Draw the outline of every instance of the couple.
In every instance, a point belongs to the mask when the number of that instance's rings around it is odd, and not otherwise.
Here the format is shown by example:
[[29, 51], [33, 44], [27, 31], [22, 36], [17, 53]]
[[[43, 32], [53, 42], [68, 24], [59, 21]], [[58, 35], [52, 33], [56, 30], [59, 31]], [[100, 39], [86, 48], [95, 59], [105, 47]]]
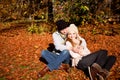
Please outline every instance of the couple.
[[89, 74], [91, 80], [97, 80], [95, 79], [101, 80], [105, 80], [109, 74], [109, 72], [115, 62], [116, 58], [115, 56], [108, 56], [106, 50], [101, 50], [91, 53], [87, 47], [87, 45], [85, 39], [79, 36], [78, 30], [76, 26], [73, 24], [68, 24], [70, 23], [63, 21], [65, 20], [58, 20], [56, 23], [58, 31], [54, 32], [52, 36], [53, 36], [54, 46], [55, 44], [55, 49], [51, 52], [47, 50], [43, 50], [41, 54], [42, 54], [42, 58], [43, 58], [47, 61], [47, 65], [38, 73], [38, 77], [42, 77], [49, 71], [51, 71], [59, 69], [63, 69], [67, 71], [68, 67], [64, 64], [69, 64], [71, 59], [72, 59], [72, 66], [76, 67], [76, 68], [84, 71], [88, 70]]

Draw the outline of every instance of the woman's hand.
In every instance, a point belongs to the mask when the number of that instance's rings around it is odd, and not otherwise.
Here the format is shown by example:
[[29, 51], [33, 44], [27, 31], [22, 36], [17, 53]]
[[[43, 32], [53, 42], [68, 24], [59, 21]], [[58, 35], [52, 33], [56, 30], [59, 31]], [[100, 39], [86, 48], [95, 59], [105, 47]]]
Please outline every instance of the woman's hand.
[[77, 46], [77, 47], [79, 50], [83, 50], [83, 47], [81, 46]]
[[72, 48], [72, 51], [76, 53], [79, 53], [80, 47], [76, 46]]
[[83, 51], [83, 47], [81, 46], [75, 46], [77, 47], [73, 47], [72, 50], [74, 52], [79, 54], [80, 53]]

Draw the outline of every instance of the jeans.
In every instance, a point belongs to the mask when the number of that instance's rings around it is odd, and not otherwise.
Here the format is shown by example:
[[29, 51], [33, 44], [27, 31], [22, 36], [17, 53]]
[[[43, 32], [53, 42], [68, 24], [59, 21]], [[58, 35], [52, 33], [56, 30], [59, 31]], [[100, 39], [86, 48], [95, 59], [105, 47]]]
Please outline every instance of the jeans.
[[70, 60], [70, 55], [68, 50], [64, 50], [59, 53], [59, 55], [55, 53], [53, 53], [47, 50], [43, 50], [42, 52], [42, 56], [40, 56], [46, 60], [48, 64], [47, 65], [50, 70], [50, 71], [58, 69], [62, 62], [63, 63], [69, 64]]
[[101, 50], [97, 51], [86, 56], [85, 56], [79, 61], [77, 66], [75, 66], [79, 69], [84, 70], [88, 68], [88, 66], [90, 66], [94, 63], [95, 63], [99, 64], [102, 68], [107, 69], [109, 71], [115, 62], [116, 58], [115, 56], [107, 56], [107, 51], [105, 50]]

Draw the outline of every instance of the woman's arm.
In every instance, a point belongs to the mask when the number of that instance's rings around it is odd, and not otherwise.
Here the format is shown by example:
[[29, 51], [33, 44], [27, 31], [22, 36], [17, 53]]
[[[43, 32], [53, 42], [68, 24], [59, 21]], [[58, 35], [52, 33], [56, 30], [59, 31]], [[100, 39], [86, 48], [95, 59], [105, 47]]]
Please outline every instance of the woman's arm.
[[77, 47], [80, 48], [79, 54], [83, 55], [84, 56], [85, 56], [91, 53], [87, 46], [87, 44], [84, 38], [83, 38], [79, 36], [78, 36], [81, 41], [81, 45]]
[[82, 52], [83, 47], [79, 46], [73, 47], [71, 43], [68, 41], [67, 40], [66, 45], [68, 49], [72, 55], [77, 54], [81, 55], [82, 56], [80, 53], [81, 50]]

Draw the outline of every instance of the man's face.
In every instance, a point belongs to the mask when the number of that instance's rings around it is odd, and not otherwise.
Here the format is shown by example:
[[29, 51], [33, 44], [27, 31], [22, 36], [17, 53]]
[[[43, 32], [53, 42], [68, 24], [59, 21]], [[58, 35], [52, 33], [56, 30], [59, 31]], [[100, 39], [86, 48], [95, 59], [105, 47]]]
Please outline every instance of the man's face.
[[66, 35], [68, 32], [68, 27], [60, 31], [63, 35]]

